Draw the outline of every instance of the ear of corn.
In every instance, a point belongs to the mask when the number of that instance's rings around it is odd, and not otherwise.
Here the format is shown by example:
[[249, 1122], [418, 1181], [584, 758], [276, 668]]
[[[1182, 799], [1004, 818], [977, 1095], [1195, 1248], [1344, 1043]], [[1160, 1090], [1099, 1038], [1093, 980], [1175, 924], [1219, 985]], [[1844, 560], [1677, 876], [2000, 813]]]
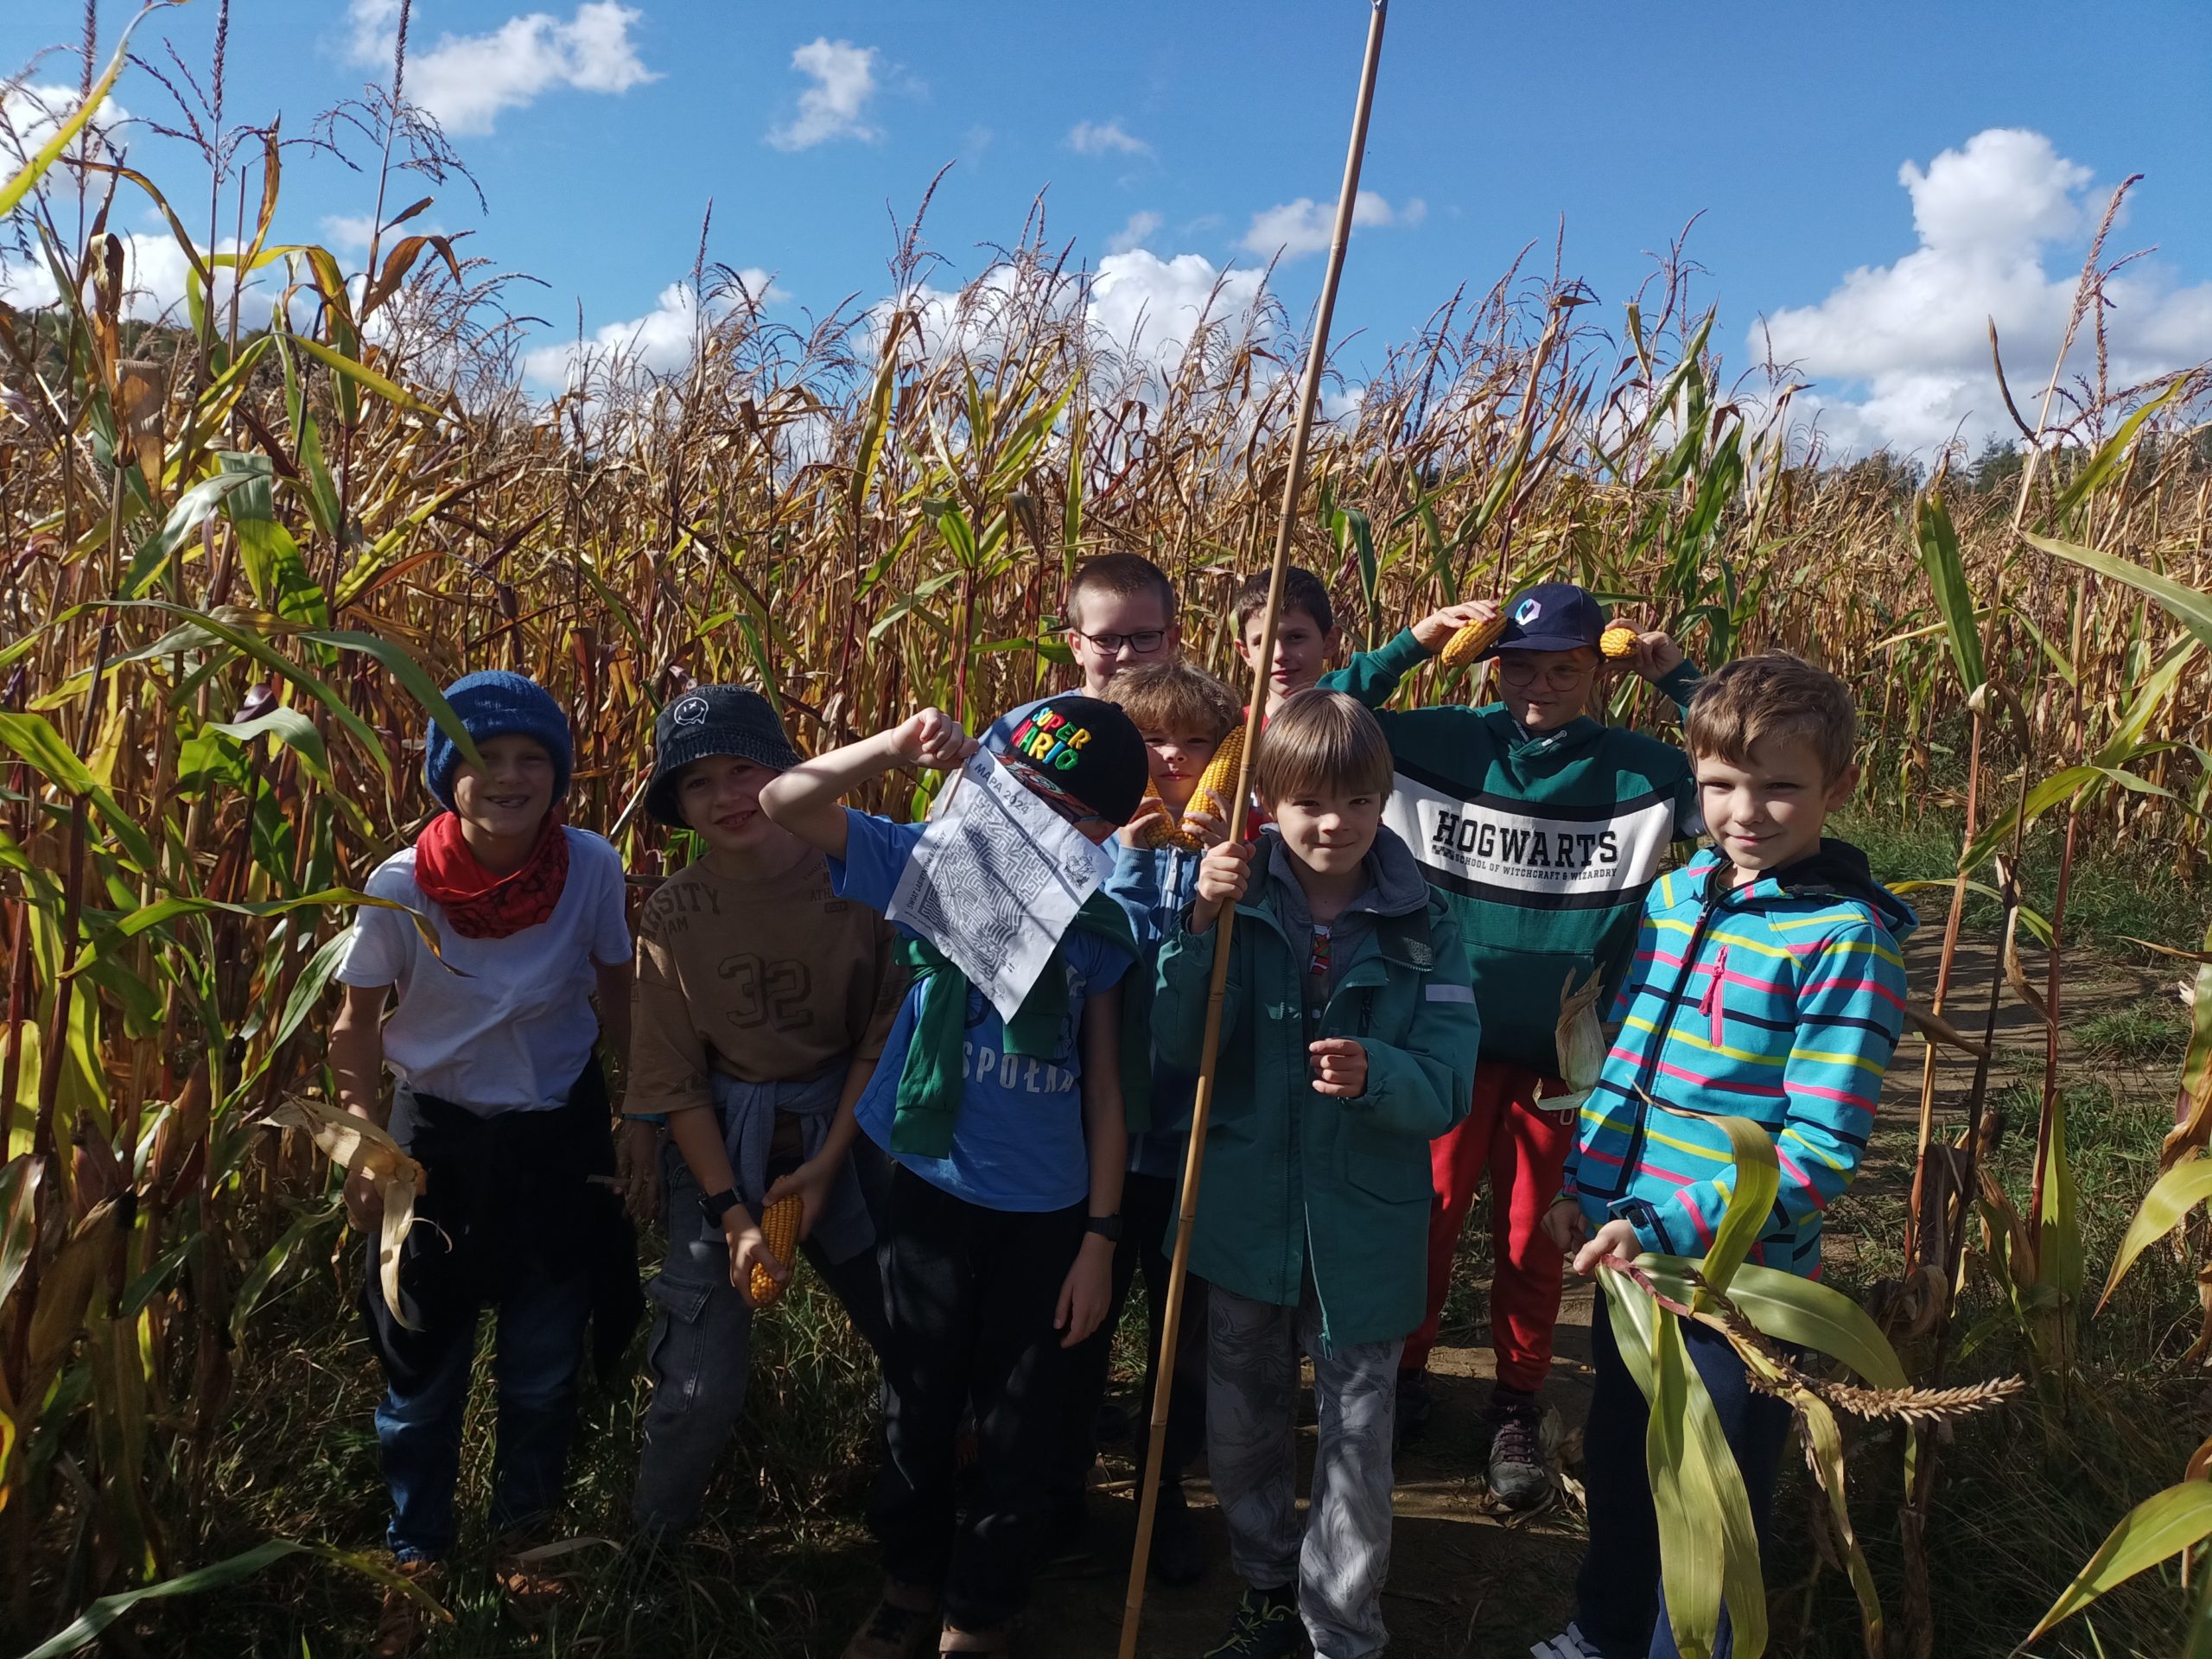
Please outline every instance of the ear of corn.
[[[798, 1230], [802, 1217], [802, 1200], [796, 1196], [785, 1198], [769, 1207], [761, 1220], [762, 1230], [769, 1251], [787, 1268], [795, 1263]], [[756, 1261], [750, 1272], [749, 1292], [754, 1308], [766, 1309], [780, 1298], [789, 1281], [779, 1281]]]
[[1579, 1104], [1599, 1080], [1608, 1050], [1596, 1007], [1601, 988], [1599, 973], [1594, 969], [1580, 987], [1575, 987], [1571, 972], [1562, 988], [1560, 1011], [1555, 1028], [1555, 1046], [1560, 1076], [1571, 1092], [1566, 1096], [1546, 1099], [1548, 1109], [1562, 1109]]
[[[1147, 820], [1141, 829], [1143, 845], [1149, 849], [1172, 846], [1194, 851], [1200, 845], [1198, 837], [1181, 829], [1164, 813]], [[1147, 780], [1144, 799], [1165, 803], [1155, 785]]]
[[[1232, 837], [1236, 832], [1236, 815], [1229, 805], [1243, 748], [1245, 728], [1238, 725], [1224, 736], [1202, 773], [1186, 810], [1211, 810], [1227, 822]], [[1186, 828], [1182, 833], [1192, 836], [1188, 845], [1198, 845], [1197, 838]]]
[[1467, 624], [1451, 638], [1438, 656], [1441, 665], [1447, 669], [1461, 668], [1476, 660], [1494, 644], [1503, 630], [1503, 616]]
[[1600, 636], [1599, 647], [1602, 657], [1611, 659], [1625, 658], [1634, 651], [1638, 636], [1635, 628], [1618, 624], [1606, 628]]

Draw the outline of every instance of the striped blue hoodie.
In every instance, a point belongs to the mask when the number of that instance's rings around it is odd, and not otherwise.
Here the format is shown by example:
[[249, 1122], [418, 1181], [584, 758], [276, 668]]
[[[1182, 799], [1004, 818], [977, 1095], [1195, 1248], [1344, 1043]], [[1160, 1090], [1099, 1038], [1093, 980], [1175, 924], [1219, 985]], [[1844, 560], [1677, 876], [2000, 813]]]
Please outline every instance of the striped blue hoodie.
[[1631, 1220], [1644, 1250], [1697, 1257], [1711, 1247], [1735, 1173], [1725, 1133], [1700, 1118], [1730, 1115], [1755, 1121], [1775, 1138], [1780, 1177], [1777, 1201], [1750, 1260], [1813, 1278], [1819, 1276], [1822, 1211], [1853, 1179], [1870, 1133], [1884, 1075], [1901, 1032], [1907, 991], [1900, 945], [1917, 923], [1910, 908], [1872, 880], [1864, 854], [1847, 842], [1824, 839], [1818, 853], [1740, 887], [1726, 887], [1730, 867], [1711, 850], [1656, 881], [1646, 902], [1633, 963], [1612, 1014], [1621, 1026], [1598, 1084], [1586, 1100], [1565, 1185], [1593, 1228], [1616, 1217]]

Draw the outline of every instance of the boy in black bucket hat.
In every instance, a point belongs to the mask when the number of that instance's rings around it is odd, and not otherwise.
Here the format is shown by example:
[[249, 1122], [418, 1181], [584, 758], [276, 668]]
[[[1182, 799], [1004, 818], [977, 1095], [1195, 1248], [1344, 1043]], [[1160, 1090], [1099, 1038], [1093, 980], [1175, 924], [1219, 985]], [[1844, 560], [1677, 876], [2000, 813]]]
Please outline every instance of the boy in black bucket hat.
[[698, 836], [704, 855], [664, 881], [639, 918], [628, 1113], [669, 1126], [662, 1157], [669, 1255], [647, 1290], [658, 1312], [647, 1359], [654, 1383], [632, 1507], [640, 1529], [668, 1537], [687, 1531], [743, 1402], [747, 1376], [753, 1266], [785, 1281], [794, 1264], [774, 1258], [760, 1225], [766, 1208], [789, 1194], [802, 1198], [801, 1248], [874, 1348], [884, 1346], [885, 1317], [863, 1173], [880, 1167], [870, 1147], [856, 1159], [854, 1106], [874, 1071], [904, 988], [887, 923], [832, 891], [828, 865], [818, 850], [772, 823], [759, 807], [761, 788], [799, 761], [769, 702], [749, 689], [702, 685], [669, 703], [655, 725], [656, 760], [645, 804], [657, 820]]

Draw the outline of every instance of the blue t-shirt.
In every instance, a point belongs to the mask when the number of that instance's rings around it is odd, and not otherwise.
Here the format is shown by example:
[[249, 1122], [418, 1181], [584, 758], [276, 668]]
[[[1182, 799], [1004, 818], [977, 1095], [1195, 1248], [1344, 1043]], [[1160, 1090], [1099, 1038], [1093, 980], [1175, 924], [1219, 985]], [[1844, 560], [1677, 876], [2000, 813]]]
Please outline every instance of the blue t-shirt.
[[[1007, 1056], [1001, 1017], [979, 990], [969, 988], [963, 1046], [963, 1090], [949, 1156], [939, 1160], [893, 1152], [894, 1160], [948, 1193], [987, 1209], [1031, 1213], [1062, 1209], [1086, 1199], [1090, 1181], [1081, 1100], [1079, 1022], [1085, 996], [1113, 987], [1132, 964], [1129, 955], [1090, 934], [1071, 931], [1060, 944], [1068, 983], [1068, 1016], [1050, 1059]], [[880, 912], [885, 911], [925, 826], [899, 823], [847, 808], [847, 855], [828, 861], [836, 893]], [[910, 986], [871, 1080], [855, 1109], [859, 1128], [889, 1152], [898, 1086], [925, 995], [936, 995], [940, 982], [933, 978]]]

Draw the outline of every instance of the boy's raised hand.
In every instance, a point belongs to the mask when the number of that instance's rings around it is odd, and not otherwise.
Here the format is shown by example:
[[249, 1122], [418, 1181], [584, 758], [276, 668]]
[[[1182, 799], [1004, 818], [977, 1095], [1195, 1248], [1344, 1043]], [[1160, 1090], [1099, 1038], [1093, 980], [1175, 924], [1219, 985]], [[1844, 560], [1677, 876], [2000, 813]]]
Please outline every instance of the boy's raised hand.
[[1368, 1072], [1368, 1058], [1364, 1046], [1355, 1039], [1333, 1038], [1317, 1040], [1308, 1045], [1314, 1092], [1338, 1098], [1354, 1099], [1365, 1093]]
[[959, 722], [941, 709], [928, 707], [910, 718], [892, 732], [892, 752], [897, 760], [909, 766], [947, 772], [957, 766], [976, 752], [979, 741], [967, 734]]
[[1126, 847], [1141, 850], [1147, 847], [1147, 826], [1154, 823], [1166, 823], [1169, 815], [1165, 802], [1155, 796], [1148, 796], [1141, 799], [1135, 812], [1118, 833], [1121, 842]]
[[1664, 630], [1643, 630], [1632, 620], [1621, 620], [1618, 625], [1638, 629], [1634, 650], [1624, 660], [1632, 671], [1649, 681], [1656, 681], [1681, 665], [1686, 659], [1686, 654]]
[[1473, 623], [1495, 620], [1500, 611], [1496, 601], [1481, 600], [1445, 607], [1414, 622], [1410, 628], [1417, 642], [1432, 655], [1440, 651], [1461, 628]]
[[1249, 888], [1249, 864], [1255, 848], [1252, 843], [1225, 842], [1211, 849], [1202, 861], [1196, 882], [1196, 895], [1192, 907], [1191, 931], [1203, 933], [1210, 929], [1224, 907], [1240, 900]]

